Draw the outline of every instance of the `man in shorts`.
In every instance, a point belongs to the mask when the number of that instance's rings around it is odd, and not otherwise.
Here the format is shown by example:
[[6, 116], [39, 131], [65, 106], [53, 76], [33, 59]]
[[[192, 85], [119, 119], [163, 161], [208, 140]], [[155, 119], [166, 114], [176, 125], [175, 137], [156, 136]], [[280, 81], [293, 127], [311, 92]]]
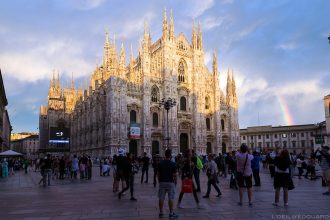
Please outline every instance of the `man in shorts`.
[[165, 159], [161, 161], [160, 162], [158, 166], [158, 170], [157, 174], [159, 182], [159, 194], [158, 192], [159, 200], [159, 218], [164, 217], [163, 208], [166, 192], [168, 195], [168, 203], [170, 212], [169, 215], [169, 219], [177, 219], [178, 215], [177, 214], [173, 212], [174, 203], [175, 191], [175, 186], [177, 175], [177, 170], [175, 162], [171, 162], [171, 151], [172, 150], [168, 149], [165, 152]]

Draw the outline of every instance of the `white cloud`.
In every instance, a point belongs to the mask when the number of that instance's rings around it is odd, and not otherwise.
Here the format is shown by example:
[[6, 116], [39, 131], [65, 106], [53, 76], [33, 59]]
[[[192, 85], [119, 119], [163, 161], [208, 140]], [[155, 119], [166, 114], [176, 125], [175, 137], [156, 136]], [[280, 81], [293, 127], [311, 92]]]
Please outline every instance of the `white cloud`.
[[231, 4], [235, 1], [233, 0], [222, 0], [221, 3], [224, 4]]
[[137, 35], [138, 33], [142, 33], [144, 29], [144, 23], [145, 21], [148, 26], [152, 25], [151, 22], [153, 22], [153, 21], [155, 17], [155, 13], [151, 12], [144, 13], [144, 14], [145, 15], [140, 18], [136, 19], [127, 20], [117, 28], [121, 30], [121, 32], [119, 32], [119, 36], [130, 37], [128, 36]]
[[44, 42], [40, 45], [28, 50], [20, 51], [4, 52], [0, 54], [0, 62], [2, 65], [2, 69], [4, 73], [11, 73], [11, 76], [21, 81], [26, 81], [33, 82], [50, 77], [54, 68], [59, 69], [61, 74], [64, 72], [68, 73], [74, 72], [75, 76], [80, 76], [88, 74], [92, 71], [94, 65], [82, 57], [82, 46], [78, 43], [63, 39], [57, 39], [56, 41]]
[[198, 0], [192, 0], [194, 1], [190, 1], [188, 5], [187, 3], [187, 12], [188, 16], [194, 17], [198, 17], [203, 14], [203, 13], [214, 5], [214, 0], [202, 0], [204, 1]]
[[216, 18], [217, 17], [207, 16], [209, 17], [205, 17], [201, 22], [201, 27], [203, 31], [211, 30], [212, 29], [221, 25], [224, 20], [224, 19], [220, 17]]
[[281, 49], [286, 51], [288, 50], [292, 50], [297, 48], [299, 46], [295, 43], [297, 42], [287, 42], [279, 44], [276, 46], [276, 49]]
[[70, 2], [73, 6], [75, 9], [80, 10], [89, 10], [97, 8], [101, 6], [106, 0], [70, 0]]

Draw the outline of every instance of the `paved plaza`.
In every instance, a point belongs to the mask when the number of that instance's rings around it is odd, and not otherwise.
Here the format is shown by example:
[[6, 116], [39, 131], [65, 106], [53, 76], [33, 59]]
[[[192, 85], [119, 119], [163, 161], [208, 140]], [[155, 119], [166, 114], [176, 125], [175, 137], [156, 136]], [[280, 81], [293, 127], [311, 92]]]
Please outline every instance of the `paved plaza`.
[[[44, 188], [38, 185], [40, 174], [31, 171], [27, 174], [21, 171], [6, 179], [0, 179], [0, 219], [6, 220], [11, 219], [63, 220], [82, 219], [158, 219], [158, 203], [157, 192], [158, 188], [153, 188], [152, 179], [153, 170], [149, 169], [149, 183], [140, 184], [140, 173], [135, 176], [135, 196], [138, 202], [130, 201], [129, 190], [119, 201], [116, 193], [112, 193], [112, 177], [104, 177], [98, 176], [98, 168], [95, 166], [92, 181], [86, 181], [77, 180], [73, 183], [69, 180], [55, 180], [50, 187]], [[282, 199], [280, 208], [272, 206], [274, 195], [271, 178], [266, 170], [262, 170], [261, 178], [263, 186], [254, 188], [254, 206], [249, 208], [246, 196], [242, 207], [237, 205], [238, 197], [238, 191], [229, 188], [229, 177], [226, 179], [221, 176], [220, 181], [222, 194], [221, 198], [216, 198], [216, 192], [212, 188], [210, 199], [203, 199], [206, 189], [206, 178], [203, 172], [201, 178], [202, 192], [198, 194], [203, 209], [196, 209], [192, 194], [185, 194], [182, 203], [185, 209], [176, 209], [180, 219], [196, 219], [200, 220], [207, 219], [330, 219], [330, 196], [321, 195], [327, 188], [321, 188], [321, 180], [313, 181], [304, 179], [293, 178], [296, 188], [289, 192], [289, 206], [285, 208]], [[180, 182], [177, 187], [176, 202], [178, 197]], [[168, 208], [166, 203], [165, 213], [168, 214]]]

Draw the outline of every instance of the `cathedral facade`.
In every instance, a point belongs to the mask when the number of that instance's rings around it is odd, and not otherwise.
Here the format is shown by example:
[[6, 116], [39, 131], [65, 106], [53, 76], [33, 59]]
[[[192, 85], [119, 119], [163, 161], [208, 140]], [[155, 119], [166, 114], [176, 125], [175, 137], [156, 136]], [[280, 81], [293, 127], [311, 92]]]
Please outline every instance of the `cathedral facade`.
[[[72, 102], [72, 109], [63, 111], [68, 113], [70, 129], [70, 151], [77, 154], [86, 153], [93, 156], [110, 155], [116, 154], [119, 148], [123, 148], [139, 156], [144, 152], [151, 154], [159, 151], [161, 155], [168, 146], [174, 154], [183, 152], [188, 148], [193, 148], [198, 154], [217, 153], [233, 150], [239, 147], [238, 103], [234, 75], [228, 71], [226, 94], [221, 91], [217, 60], [215, 50], [213, 56], [213, 66], [211, 72], [206, 66], [204, 60], [204, 52], [201, 29], [199, 23], [197, 30], [193, 23], [192, 30], [191, 42], [181, 33], [175, 37], [174, 30], [174, 23], [171, 12], [169, 22], [165, 9], [161, 37], [153, 43], [150, 32], [145, 25], [143, 40], [140, 46], [137, 57], [133, 58], [132, 47], [131, 47], [128, 66], [127, 64], [123, 42], [118, 57], [114, 38], [110, 41], [107, 32], [104, 47], [103, 62], [101, 66], [97, 66], [91, 75], [89, 87], [76, 95]], [[176, 101], [176, 105], [167, 111], [158, 103], [169, 98]]]

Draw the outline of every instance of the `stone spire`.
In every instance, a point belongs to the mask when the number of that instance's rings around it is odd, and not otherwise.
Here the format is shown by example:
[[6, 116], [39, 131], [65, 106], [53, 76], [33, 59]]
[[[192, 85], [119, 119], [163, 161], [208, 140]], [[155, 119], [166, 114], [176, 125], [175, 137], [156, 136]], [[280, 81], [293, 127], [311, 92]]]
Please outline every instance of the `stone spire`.
[[144, 34], [142, 46], [143, 52], [145, 53], [149, 51], [149, 36], [147, 28], [146, 22], [144, 22]]
[[104, 48], [103, 64], [103, 66], [106, 70], [107, 66], [107, 62], [109, 58], [109, 43], [108, 32], [106, 32], [106, 34]]
[[227, 101], [229, 104], [229, 101], [232, 95], [232, 83], [229, 71], [229, 70], [228, 68], [227, 79], [227, 84], [226, 89], [227, 97]]
[[216, 75], [218, 74], [218, 67], [217, 62], [216, 51], [214, 48], [213, 57], [213, 74]]
[[133, 52], [132, 45], [131, 43], [130, 50], [130, 55], [129, 66], [129, 70], [130, 74], [132, 74], [133, 68]]
[[169, 35], [169, 39], [172, 43], [174, 40], [174, 24], [172, 14], [172, 8], [170, 11], [170, 20]]
[[60, 81], [59, 70], [57, 73], [56, 86], [55, 84], [56, 88], [60, 88], [61, 86], [60, 85]]
[[150, 47], [152, 44], [151, 30], [150, 25], [149, 27], [149, 34], [148, 43]]
[[235, 98], [236, 96], [236, 85], [234, 77], [234, 72], [232, 69], [232, 94]]
[[125, 66], [125, 51], [123, 42], [122, 41], [120, 53], [119, 66], [120, 75], [123, 76], [124, 76]]
[[193, 19], [192, 32], [192, 45], [193, 49], [196, 49], [197, 47], [197, 39], [196, 32], [195, 23]]
[[71, 89], [74, 89], [74, 84], [73, 73], [72, 71], [71, 82]]
[[200, 26], [200, 22], [198, 22], [198, 29], [197, 44], [197, 48], [201, 50], [203, 49], [202, 42], [202, 35]]
[[112, 43], [111, 41], [110, 48], [110, 52], [108, 62], [108, 66], [109, 64], [110, 69], [115, 70], [116, 70], [117, 64], [117, 54], [116, 49], [115, 38], [115, 34]]
[[165, 42], [168, 38], [168, 26], [166, 12], [166, 7], [164, 10], [163, 28], [163, 39]]
[[56, 82], [55, 77], [55, 69], [53, 69], [53, 77], [51, 81], [51, 86], [50, 84], [51, 87], [55, 87]]

